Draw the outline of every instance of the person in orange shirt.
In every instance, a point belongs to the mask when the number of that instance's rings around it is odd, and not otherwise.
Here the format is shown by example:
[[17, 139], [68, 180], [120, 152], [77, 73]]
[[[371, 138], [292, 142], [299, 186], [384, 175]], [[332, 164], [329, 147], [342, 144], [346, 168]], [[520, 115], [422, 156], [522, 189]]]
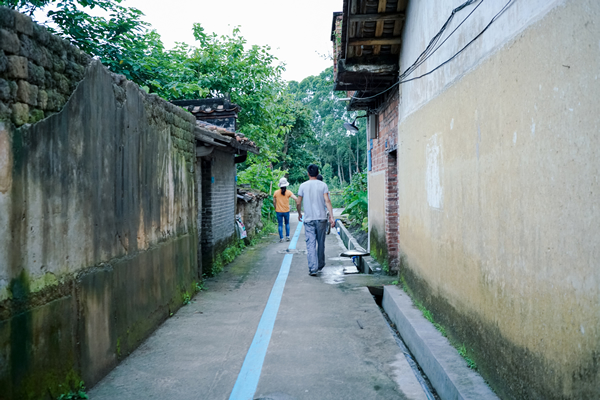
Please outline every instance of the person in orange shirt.
[[283, 222], [285, 219], [286, 237], [286, 241], [290, 241], [289, 233], [290, 229], [289, 222], [290, 209], [289, 202], [290, 197], [295, 200], [298, 198], [289, 190], [286, 189], [289, 183], [285, 177], [280, 179], [278, 186], [282, 189], [276, 191], [273, 196], [273, 201], [277, 215], [279, 236], [280, 236], [280, 242], [283, 242]]

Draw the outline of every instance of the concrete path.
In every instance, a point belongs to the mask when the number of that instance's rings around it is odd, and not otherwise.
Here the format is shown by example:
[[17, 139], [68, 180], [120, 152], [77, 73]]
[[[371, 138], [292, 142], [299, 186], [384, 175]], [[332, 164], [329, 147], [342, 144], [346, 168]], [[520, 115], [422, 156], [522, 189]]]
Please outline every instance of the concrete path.
[[[352, 264], [349, 260], [338, 258], [344, 246], [334, 231], [326, 240], [327, 266], [317, 278], [308, 275], [303, 229], [295, 250], [287, 250], [289, 243], [278, 243], [278, 235], [272, 236], [272, 240], [248, 249], [217, 277], [207, 280], [206, 290], [195, 297], [195, 302], [183, 307], [102, 381], [88, 392], [92, 400], [111, 399], [271, 399], [275, 400], [312, 399], [422, 399], [426, 397], [366, 286], [388, 283], [394, 278], [369, 275], [343, 275], [342, 268]], [[285, 257], [289, 258], [293, 255], [274, 323], [262, 367], [255, 356], [248, 356], [246, 370], [259, 377], [250, 394], [232, 396], [233, 388], [243, 386], [246, 378], [238, 377], [250, 348], [257, 349], [253, 341], [266, 306], [279, 273]], [[297, 216], [292, 215], [291, 234], [296, 230]], [[266, 334], [262, 329], [258, 336]]]

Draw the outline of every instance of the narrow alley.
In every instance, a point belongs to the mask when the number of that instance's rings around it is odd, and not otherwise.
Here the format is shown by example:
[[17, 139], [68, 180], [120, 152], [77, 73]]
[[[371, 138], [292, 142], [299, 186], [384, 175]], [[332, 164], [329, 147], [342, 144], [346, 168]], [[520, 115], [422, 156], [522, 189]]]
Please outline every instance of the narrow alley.
[[[219, 275], [206, 281], [206, 289], [197, 295], [189, 305], [183, 307], [152, 334], [145, 342], [89, 392], [90, 399], [242, 399], [423, 399], [427, 398], [366, 286], [390, 283], [395, 278], [381, 275], [343, 275], [343, 268], [353, 264], [348, 259], [337, 257], [345, 249], [341, 240], [334, 232], [326, 238], [327, 265], [318, 277], [309, 277], [305, 252], [304, 231], [298, 227], [297, 214], [291, 217], [291, 232], [295, 232], [292, 242], [274, 243], [275, 238], [248, 249]], [[272, 332], [264, 324], [269, 308], [272, 313], [278, 285], [282, 278], [284, 286]], [[259, 335], [268, 346], [265, 356], [260, 354], [261, 345], [255, 337], [260, 320]], [[286, 260], [292, 259], [286, 281]]]

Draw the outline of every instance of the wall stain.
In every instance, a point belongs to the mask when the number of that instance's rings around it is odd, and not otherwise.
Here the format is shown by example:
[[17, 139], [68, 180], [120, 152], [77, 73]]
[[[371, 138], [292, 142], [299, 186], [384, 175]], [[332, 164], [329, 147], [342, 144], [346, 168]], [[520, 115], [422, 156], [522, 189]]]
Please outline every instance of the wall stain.
[[[465, 313], [452, 305], [443, 297], [435, 293], [431, 286], [414, 271], [407, 259], [406, 253], [400, 256], [400, 274], [414, 295], [432, 314], [435, 320], [445, 328], [451, 342], [464, 343], [468, 348], [473, 350], [472, 356], [478, 367], [478, 371], [494, 391], [503, 399], [532, 399], [547, 400], [580, 399], [597, 399], [600, 392], [600, 352], [594, 351], [585, 359], [577, 360], [577, 365], [555, 365], [537, 354], [522, 346], [517, 345], [504, 337], [497, 326], [472, 313]], [[569, 369], [573, 371], [571, 380], [565, 382], [563, 372]]]
[[[6, 360], [6, 368], [0, 368], [0, 398], [29, 399], [55, 398], [78, 384], [82, 377], [90, 387], [135, 348], [163, 321], [182, 304], [181, 287], [190, 287], [197, 278], [196, 225], [185, 219], [194, 218], [192, 189], [194, 173], [186, 168], [193, 144], [193, 122], [177, 117], [186, 124], [186, 140], [179, 139], [179, 149], [172, 148], [168, 129], [166, 137], [157, 131], [170, 124], [162, 119], [160, 128], [146, 122], [145, 108], [148, 98], [131, 84], [125, 85], [128, 97], [123, 110], [115, 114], [114, 95], [110, 74], [100, 64], [94, 64], [61, 112], [35, 124], [18, 128], [10, 127], [12, 163], [9, 197], [11, 210], [7, 232], [10, 236], [7, 273], [10, 280], [6, 292], [9, 297], [0, 301], [0, 359]], [[155, 112], [168, 108], [163, 116], [188, 115], [184, 111], [156, 98], [148, 109]], [[107, 347], [97, 346], [100, 327], [86, 331], [86, 323], [112, 321], [106, 327]], [[97, 298], [109, 300], [103, 309], [109, 313], [92, 316], [84, 310]], [[136, 239], [139, 233], [147, 236], [148, 247], [140, 251]], [[76, 236], [67, 220], [81, 217]], [[173, 174], [169, 186], [159, 178], [161, 174]], [[46, 273], [56, 277], [53, 281], [41, 279]], [[76, 255], [78, 243], [86, 250]], [[127, 249], [121, 245], [117, 232]]]

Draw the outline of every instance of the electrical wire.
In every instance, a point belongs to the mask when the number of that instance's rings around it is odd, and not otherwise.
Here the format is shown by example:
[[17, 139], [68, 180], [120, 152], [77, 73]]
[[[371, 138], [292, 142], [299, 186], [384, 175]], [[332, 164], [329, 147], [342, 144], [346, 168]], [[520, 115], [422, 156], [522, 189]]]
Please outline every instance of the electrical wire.
[[[439, 49], [470, 16], [483, 2], [485, 0], [469, 0], [453, 9], [451, 14], [436, 35], [432, 38], [427, 46], [414, 63], [409, 67], [398, 77], [399, 81], [409, 75], [421, 65]], [[454, 18], [455, 14], [456, 14], [466, 7], [479, 1], [479, 3], [448, 36], [445, 40], [436, 47], [435, 46], [443, 34]], [[396, 84], [386, 88], [384, 91], [379, 93], [378, 95], [386, 92], [399, 83], [397, 81]], [[369, 79], [365, 75], [365, 84], [367, 84]], [[380, 85], [376, 85], [372, 90], [377, 90]]]
[[[482, 3], [483, 5], [484, 0], [482, 0], [471, 11], [457, 26], [432, 52], [421, 62], [416, 65], [417, 68], [421, 65], [435, 53], [462, 25], [477, 9]], [[417, 69], [415, 67], [410, 73], [406, 74], [406, 70], [399, 78], [401, 81], [403, 77], [405, 77]]]
[[386, 89], [374, 95], [366, 97], [358, 97], [352, 96], [352, 99], [361, 100], [369, 100], [387, 92], [397, 86], [404, 83], [420, 79], [434, 72], [451, 61], [459, 55], [485, 32], [506, 10], [515, 0], [509, 0], [504, 6], [476, 36], [451, 57], [431, 70], [419, 76], [408, 79], [402, 79], [409, 75], [424, 62], [447, 41], [454, 32], [470, 17], [477, 7], [482, 4], [483, 0], [480, 3], [448, 36], [439, 46], [435, 47], [441, 36], [452, 19], [455, 13], [461, 10], [465, 7], [472, 4], [478, 0], [471, 0], [464, 3], [460, 6], [454, 9], [451, 15], [436, 36], [434, 36], [427, 47], [410, 67], [403, 73], [399, 77], [399, 81], [395, 83]]
[[405, 70], [399, 77], [400, 80], [409, 75], [432, 55], [447, 39], [451, 37], [458, 27], [464, 23], [470, 16], [474, 10], [468, 15], [450, 35], [438, 46], [434, 49], [435, 46], [445, 31], [451, 23], [457, 13], [461, 11], [465, 8], [479, 1], [479, 5], [475, 9], [481, 5], [484, 0], [469, 0], [452, 10], [452, 12], [437, 34], [432, 38], [427, 46], [412, 65]]
[[[453, 9], [450, 15], [437, 33], [430, 41], [426, 48], [417, 58], [414, 63], [405, 70], [398, 78], [401, 81], [413, 72], [436, 52], [456, 31], [473, 13], [483, 2], [485, 0], [469, 0]], [[476, 2], [480, 2], [460, 23], [446, 38], [443, 42], [436, 46], [437, 43], [443, 35], [443, 34], [451, 23], [457, 13]], [[387, 88], [383, 91], [373, 96], [362, 98], [352, 97], [358, 99], [368, 99], [384, 93], [390, 90], [399, 84], [397, 81], [395, 84]]]

